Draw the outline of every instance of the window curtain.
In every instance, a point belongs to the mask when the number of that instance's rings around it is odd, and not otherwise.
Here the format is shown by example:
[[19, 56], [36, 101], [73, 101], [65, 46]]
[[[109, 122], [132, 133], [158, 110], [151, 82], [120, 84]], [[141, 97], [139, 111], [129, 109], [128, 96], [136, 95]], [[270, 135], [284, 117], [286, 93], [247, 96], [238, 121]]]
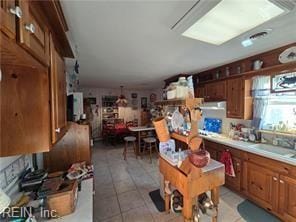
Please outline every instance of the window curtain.
[[253, 114], [252, 127], [256, 127], [254, 128], [259, 129], [262, 127], [263, 119], [266, 113], [267, 108], [269, 101], [268, 97], [270, 94], [270, 76], [255, 76], [257, 77], [253, 77], [252, 94], [254, 99]]

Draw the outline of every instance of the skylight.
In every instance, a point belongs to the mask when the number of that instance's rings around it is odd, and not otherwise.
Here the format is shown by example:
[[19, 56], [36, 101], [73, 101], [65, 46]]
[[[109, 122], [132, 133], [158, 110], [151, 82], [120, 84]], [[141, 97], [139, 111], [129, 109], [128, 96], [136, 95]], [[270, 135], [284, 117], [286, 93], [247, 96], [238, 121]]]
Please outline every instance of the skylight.
[[277, 6], [271, 2], [267, 0], [223, 0], [209, 11], [182, 34], [184, 36], [195, 39], [212, 44], [219, 45], [231, 39], [268, 21], [275, 17], [280, 15], [285, 12], [283, 9]]

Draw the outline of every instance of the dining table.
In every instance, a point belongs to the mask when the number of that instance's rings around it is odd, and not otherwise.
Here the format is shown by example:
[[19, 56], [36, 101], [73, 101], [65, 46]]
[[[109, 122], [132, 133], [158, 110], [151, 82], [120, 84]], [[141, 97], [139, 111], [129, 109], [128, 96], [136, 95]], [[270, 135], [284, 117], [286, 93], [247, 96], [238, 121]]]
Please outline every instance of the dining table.
[[155, 128], [154, 127], [144, 126], [138, 126], [136, 127], [128, 127], [129, 131], [133, 132], [137, 134], [137, 146], [136, 155], [139, 156], [141, 147], [141, 133], [147, 131], [155, 131]]

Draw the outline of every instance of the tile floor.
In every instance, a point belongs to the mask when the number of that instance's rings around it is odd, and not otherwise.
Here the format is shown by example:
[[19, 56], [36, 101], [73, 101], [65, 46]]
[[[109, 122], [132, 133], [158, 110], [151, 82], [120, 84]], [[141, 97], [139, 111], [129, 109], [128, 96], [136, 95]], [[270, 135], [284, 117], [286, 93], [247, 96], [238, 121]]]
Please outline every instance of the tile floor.
[[[95, 186], [94, 209], [94, 222], [102, 222], [148, 222], [153, 221], [158, 222], [167, 221], [174, 222], [183, 221], [183, 217], [179, 215], [170, 213], [171, 214], [162, 213], [157, 210], [149, 196], [149, 192], [159, 188], [159, 175], [156, 154], [151, 165], [148, 154], [141, 158], [136, 159], [131, 148], [127, 156], [127, 161], [123, 160], [122, 151], [123, 153], [123, 145], [111, 146], [107, 146], [97, 142], [93, 148], [93, 153], [92, 157], [95, 170]], [[224, 222], [240, 222], [244, 221], [236, 209], [238, 204], [245, 200], [225, 187], [221, 187], [221, 197], [219, 207], [219, 221]], [[207, 217], [203, 217], [201, 221], [212, 221]]]

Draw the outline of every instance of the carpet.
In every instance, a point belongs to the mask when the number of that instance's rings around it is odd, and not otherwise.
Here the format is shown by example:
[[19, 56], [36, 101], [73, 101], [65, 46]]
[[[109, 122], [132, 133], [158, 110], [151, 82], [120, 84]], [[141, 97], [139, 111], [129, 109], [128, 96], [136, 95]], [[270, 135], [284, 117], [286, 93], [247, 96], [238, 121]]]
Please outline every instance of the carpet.
[[247, 200], [245, 200], [237, 206], [237, 209], [243, 219], [248, 222], [279, 222], [281, 221], [274, 216], [264, 209], [258, 206]]
[[160, 212], [164, 212], [165, 210], [165, 204], [163, 199], [160, 194], [160, 189], [159, 189], [149, 192], [149, 195], [154, 204], [158, 210]]

